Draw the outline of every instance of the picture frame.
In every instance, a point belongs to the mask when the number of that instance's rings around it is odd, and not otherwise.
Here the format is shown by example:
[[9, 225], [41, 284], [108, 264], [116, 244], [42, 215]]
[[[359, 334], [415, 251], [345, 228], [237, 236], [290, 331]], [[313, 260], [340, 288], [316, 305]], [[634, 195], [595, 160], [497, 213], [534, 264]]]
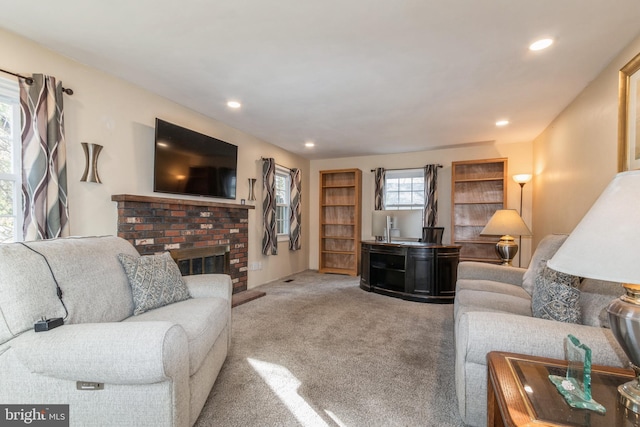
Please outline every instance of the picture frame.
[[622, 68], [619, 73], [619, 106], [618, 141], [619, 148], [618, 161], [618, 170], [621, 172], [636, 169], [640, 169], [640, 54], [638, 54]]

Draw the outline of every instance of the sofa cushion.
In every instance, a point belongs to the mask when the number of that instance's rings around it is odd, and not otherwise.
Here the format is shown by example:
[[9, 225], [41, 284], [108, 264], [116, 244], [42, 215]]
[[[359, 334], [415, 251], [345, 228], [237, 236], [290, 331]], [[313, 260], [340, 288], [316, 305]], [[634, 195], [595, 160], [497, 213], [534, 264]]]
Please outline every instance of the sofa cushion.
[[531, 317], [531, 301], [529, 297], [524, 297], [480, 290], [467, 289], [456, 293], [455, 304], [458, 308], [463, 308], [467, 311], [490, 311], [510, 313]]
[[555, 253], [562, 245], [568, 236], [559, 234], [545, 236], [539, 243], [533, 255], [528, 268], [523, 277], [522, 287], [532, 296], [535, 285], [535, 279], [542, 270], [541, 262], [551, 259]]
[[124, 321], [168, 321], [179, 325], [185, 330], [189, 344], [189, 370], [191, 375], [197, 372], [218, 337], [226, 326], [231, 308], [229, 301], [222, 298], [212, 297], [210, 298], [195, 298], [172, 304], [148, 311], [140, 315], [131, 317]]
[[137, 257], [125, 254], [119, 254], [118, 257], [127, 275], [132, 290], [134, 305], [134, 315], [139, 315], [146, 311], [190, 298], [189, 292], [182, 278], [180, 270], [168, 252], [157, 255], [150, 255]]
[[[7, 320], [19, 322], [24, 327], [33, 327], [32, 317], [63, 317], [65, 313], [55, 292], [54, 276], [63, 292], [62, 298], [68, 310], [68, 316], [64, 324], [81, 323], [95, 323], [120, 321], [132, 315], [133, 311], [133, 303], [129, 283], [117, 257], [117, 253], [138, 254], [134, 247], [126, 240], [113, 236], [101, 237], [73, 237], [25, 242], [29, 249], [18, 243], [1, 245], [6, 252], [0, 255], [0, 294], [5, 293], [5, 298], [12, 298], [21, 295], [16, 305], [7, 306], [11, 314], [15, 309], [19, 318]], [[19, 329], [15, 323], [11, 328], [12, 333]], [[0, 336], [5, 334], [0, 325]]]
[[542, 272], [535, 280], [535, 286], [532, 298], [532, 312], [534, 317], [541, 318], [569, 323], [580, 323], [581, 319], [581, 308], [579, 303], [580, 297], [580, 278], [575, 276], [559, 272], [550, 268], [546, 264], [546, 260], [541, 263], [543, 266]]
[[465, 290], [475, 290], [510, 295], [529, 300], [531, 296], [520, 286], [514, 285], [507, 283], [499, 282], [490, 280], [460, 279], [456, 283], [456, 291], [459, 292]]
[[609, 319], [606, 309], [613, 300], [618, 298], [625, 293], [624, 288], [619, 283], [590, 279], [584, 279], [580, 287], [581, 291], [580, 304], [581, 305], [582, 317], [581, 323], [585, 325], [592, 326], [609, 328]]
[[65, 317], [65, 311], [56, 293], [56, 284], [44, 258], [21, 244], [16, 243], [0, 245], [0, 345], [19, 334], [34, 327], [34, 322], [42, 317]]

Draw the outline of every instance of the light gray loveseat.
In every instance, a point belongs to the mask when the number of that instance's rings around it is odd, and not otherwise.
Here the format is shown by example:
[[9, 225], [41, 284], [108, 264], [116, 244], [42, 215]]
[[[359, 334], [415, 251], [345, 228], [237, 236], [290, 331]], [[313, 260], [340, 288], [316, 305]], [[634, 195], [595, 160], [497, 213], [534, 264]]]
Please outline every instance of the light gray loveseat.
[[455, 371], [456, 391], [461, 418], [469, 426], [486, 426], [487, 369], [486, 356], [489, 351], [502, 351], [564, 359], [564, 340], [570, 333], [592, 348], [593, 363], [611, 366], [628, 366], [628, 360], [609, 329], [605, 328], [608, 322], [605, 309], [609, 302], [624, 292], [619, 284], [589, 280], [583, 280], [580, 286], [581, 325], [532, 317], [531, 300], [536, 276], [541, 270], [541, 262], [550, 259], [567, 237], [563, 235], [551, 235], [544, 238], [539, 244], [527, 270], [519, 268], [472, 262], [459, 263], [456, 294], [454, 305], [455, 325]]
[[[184, 277], [191, 298], [135, 315], [131, 288], [117, 254], [139, 255], [132, 245], [119, 237], [108, 237], [68, 238], [25, 243], [30, 248], [18, 243], [0, 245], [0, 404], [69, 404], [71, 426], [190, 426], [196, 421], [226, 357], [231, 337], [231, 281], [228, 275], [204, 275]], [[54, 276], [63, 292], [62, 299], [69, 312], [64, 325], [45, 332], [34, 332], [34, 322], [41, 317], [65, 317], [65, 311], [57, 295]], [[103, 383], [103, 390], [78, 390], [77, 382]]]

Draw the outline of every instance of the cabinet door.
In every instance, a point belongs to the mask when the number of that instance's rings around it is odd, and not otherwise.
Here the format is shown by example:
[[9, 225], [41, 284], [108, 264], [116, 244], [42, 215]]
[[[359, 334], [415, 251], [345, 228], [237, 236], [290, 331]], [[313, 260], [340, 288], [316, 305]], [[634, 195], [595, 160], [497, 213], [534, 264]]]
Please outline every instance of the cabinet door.
[[361, 248], [362, 263], [361, 274], [361, 284], [369, 286], [370, 282], [370, 245], [363, 244]]
[[437, 296], [455, 296], [455, 289], [457, 277], [457, 271], [459, 259], [459, 255], [457, 251], [439, 250], [437, 256], [437, 260], [436, 264], [437, 276], [436, 290], [435, 291]]
[[435, 296], [434, 288], [436, 280], [436, 272], [434, 260], [435, 251], [430, 248], [422, 248], [420, 249], [413, 249], [409, 251], [407, 265], [408, 267], [406, 285], [406, 292], [410, 294]]

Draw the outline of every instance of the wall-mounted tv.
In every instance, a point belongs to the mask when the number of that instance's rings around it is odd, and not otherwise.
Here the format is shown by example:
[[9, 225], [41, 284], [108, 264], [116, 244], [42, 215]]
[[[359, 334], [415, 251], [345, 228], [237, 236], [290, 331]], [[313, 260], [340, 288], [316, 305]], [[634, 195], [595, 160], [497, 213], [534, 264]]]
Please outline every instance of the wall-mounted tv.
[[156, 118], [155, 138], [154, 191], [158, 192], [232, 199], [236, 198], [237, 146]]

